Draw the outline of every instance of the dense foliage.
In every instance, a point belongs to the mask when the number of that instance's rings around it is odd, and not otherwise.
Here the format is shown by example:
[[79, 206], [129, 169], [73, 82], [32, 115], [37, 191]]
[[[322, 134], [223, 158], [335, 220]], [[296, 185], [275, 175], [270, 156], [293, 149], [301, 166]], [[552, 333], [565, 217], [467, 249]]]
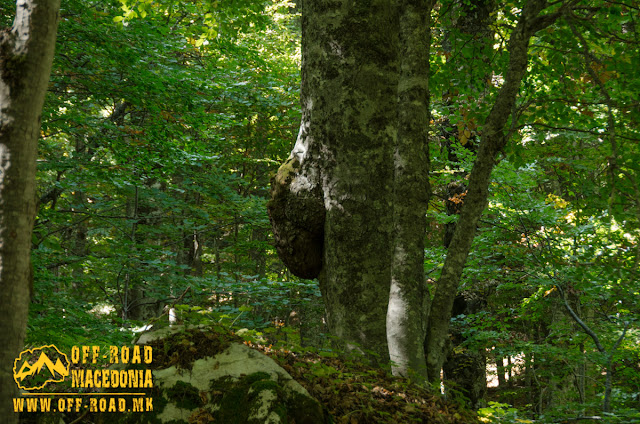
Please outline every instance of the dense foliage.
[[[143, 320], [160, 312], [188, 288], [192, 288], [179, 302], [205, 307], [217, 304], [216, 311], [231, 313], [246, 302], [261, 310], [259, 324], [273, 319], [280, 294], [288, 291], [286, 271], [276, 260], [267, 240], [268, 222], [264, 207], [270, 173], [285, 155], [299, 117], [296, 105], [299, 82], [296, 35], [289, 29], [295, 17], [285, 4], [234, 2], [230, 4], [186, 5], [142, 3], [133, 11], [114, 3], [66, 2], [63, 6], [57, 53], [48, 99], [44, 113], [39, 165], [40, 207], [34, 233], [35, 296], [30, 323], [30, 338], [64, 343], [106, 334], [104, 326]], [[221, 301], [230, 293], [247, 293], [247, 287], [271, 287], [274, 296], [260, 299], [263, 308], [236, 294], [231, 302]], [[63, 309], [65, 318], [55, 328], [45, 325]], [[91, 317], [96, 310], [109, 313], [110, 321]]]
[[[638, 342], [640, 235], [640, 196], [638, 83], [635, 70], [640, 62], [638, 8], [634, 3], [592, 3], [567, 15], [532, 40], [529, 71], [510, 119], [509, 144], [493, 176], [489, 200], [459, 294], [463, 305], [453, 316], [454, 352], [480, 352], [498, 374], [488, 396], [495, 402], [484, 410], [488, 418], [494, 412], [506, 420], [518, 416], [504, 404], [516, 404], [535, 418], [552, 421], [567, 416], [600, 416], [609, 413], [608, 422], [637, 422], [640, 368]], [[476, 139], [482, 132], [479, 122], [500, 85], [505, 66], [504, 43], [512, 27], [515, 9], [497, 9], [483, 21], [477, 14], [470, 17], [443, 4], [436, 20], [444, 25], [435, 40], [438, 54], [434, 61], [434, 86], [431, 91], [434, 98], [434, 141], [441, 146], [435, 153], [436, 200], [431, 211], [433, 229], [439, 230], [455, 219], [445, 204], [464, 203], [464, 193], [452, 194], [444, 189], [450, 184], [460, 184], [473, 165]], [[440, 240], [433, 238], [428, 253], [426, 270], [437, 270], [445, 253]], [[478, 41], [487, 34], [472, 25], [485, 25], [491, 36], [489, 43]], [[468, 79], [452, 77], [456, 70]]]
[[[230, 328], [247, 328], [262, 341], [333, 356], [322, 322], [322, 307], [317, 283], [292, 277], [274, 254], [265, 207], [271, 175], [288, 155], [299, 124], [299, 11], [295, 4], [280, 0], [195, 2], [150, 1], [128, 2], [71, 0], [63, 2], [54, 68], [43, 115], [38, 168], [39, 209], [33, 237], [34, 292], [28, 328], [28, 344], [111, 344], [129, 341], [135, 328], [150, 322], [167, 326], [170, 317], [184, 323], [221, 323]], [[493, 367], [493, 387], [485, 397], [480, 414], [487, 421], [549, 420], [608, 413], [610, 422], [640, 422], [640, 303], [640, 100], [640, 31], [637, 1], [590, 2], [536, 36], [531, 44], [529, 69], [509, 125], [511, 141], [493, 175], [490, 197], [458, 297], [475, 307], [460, 309], [452, 319], [452, 353], [473, 352]], [[431, 282], [436, 280], [446, 252], [442, 241], [448, 224], [458, 219], [446, 206], [464, 203], [464, 192], [451, 196], [446, 187], [462, 181], [473, 165], [475, 148], [482, 135], [481, 120], [499, 89], [507, 61], [505, 46], [521, 3], [501, 4], [483, 23], [491, 35], [470, 30], [463, 3], [442, 1], [433, 12], [431, 175], [433, 191], [424, 270]], [[445, 375], [447, 397], [467, 394]], [[11, 10], [12, 1], [1, 0], [2, 10]], [[8, 24], [11, 17], [2, 13], [0, 24]]]

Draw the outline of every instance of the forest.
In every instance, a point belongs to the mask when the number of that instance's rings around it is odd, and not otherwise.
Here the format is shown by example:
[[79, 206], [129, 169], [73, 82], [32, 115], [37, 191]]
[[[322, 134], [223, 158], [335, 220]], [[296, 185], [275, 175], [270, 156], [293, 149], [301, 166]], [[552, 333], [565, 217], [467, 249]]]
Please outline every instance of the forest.
[[[392, 0], [188, 0], [0, 0], [0, 357], [0, 415], [17, 424], [14, 358], [25, 350], [54, 344], [59, 352], [71, 352], [74, 346], [126, 346], [151, 330], [205, 328], [213, 345], [228, 337], [274, 357], [321, 405], [325, 423], [445, 422], [458, 423], [640, 423], [640, 2], [633, 0]], [[164, 422], [119, 420], [121, 415], [66, 411], [56, 416], [56, 423]], [[181, 423], [257, 422], [202, 410]], [[276, 422], [314, 423], [291, 411]], [[20, 422], [50, 422], [38, 415], [22, 412]], [[158, 357], [172, 357], [166, 344]]]

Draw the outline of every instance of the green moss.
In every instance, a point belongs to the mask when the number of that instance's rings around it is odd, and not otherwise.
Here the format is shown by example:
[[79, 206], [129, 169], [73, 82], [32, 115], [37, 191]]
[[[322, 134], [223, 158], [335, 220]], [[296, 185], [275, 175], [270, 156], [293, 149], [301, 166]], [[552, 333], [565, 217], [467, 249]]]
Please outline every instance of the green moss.
[[[143, 414], [126, 414], [117, 422], [124, 423], [161, 423], [158, 416], [170, 402], [179, 408], [189, 410], [196, 414], [200, 411], [206, 412], [206, 416], [218, 422], [229, 424], [243, 423], [260, 424], [264, 417], [250, 420], [249, 417], [261, 407], [262, 395], [267, 391], [272, 392], [276, 397], [267, 407], [267, 414], [277, 414], [283, 424], [291, 422], [300, 423], [317, 423], [322, 414], [322, 409], [315, 401], [297, 393], [285, 394], [283, 387], [271, 379], [270, 374], [263, 372], [257, 372], [242, 377], [238, 381], [228, 376], [211, 382], [210, 388], [211, 404], [219, 404], [220, 410], [212, 412], [203, 403], [198, 389], [192, 385], [181, 381], [176, 382], [174, 386], [164, 391], [156, 387], [153, 389], [154, 405], [154, 411]], [[173, 420], [172, 424], [180, 424], [184, 421]]]
[[259, 392], [265, 390], [271, 390], [275, 391], [279, 393], [280, 387], [277, 382], [270, 380], [262, 380], [254, 382], [251, 386], [251, 389], [256, 392]]
[[216, 380], [212, 380], [210, 384], [210, 389], [212, 392], [223, 391], [227, 389], [232, 385], [234, 384], [234, 380], [231, 377], [227, 376]]
[[[14, 55], [9, 46], [13, 45], [13, 42], [5, 42], [0, 44], [0, 70], [3, 75], [3, 79], [7, 82], [10, 87], [12, 96], [16, 97], [17, 92], [23, 88], [25, 79], [20, 77], [24, 71], [26, 63], [26, 55]], [[6, 37], [15, 37], [14, 33], [6, 32], [2, 35]]]
[[231, 377], [225, 377], [211, 382], [212, 403], [219, 404], [221, 408], [213, 414], [216, 421], [232, 424], [246, 422], [246, 418], [248, 413], [245, 403], [245, 395], [242, 388], [238, 387], [238, 382], [234, 382]]
[[229, 376], [212, 382], [211, 387], [213, 397], [212, 402], [220, 405], [220, 409], [213, 414], [215, 422], [222, 422], [231, 424], [240, 423], [247, 423], [250, 415], [260, 395], [263, 391], [268, 390], [275, 392], [278, 403], [270, 410], [280, 416], [283, 423], [287, 423], [287, 409], [283, 402], [282, 390], [278, 383], [270, 379], [270, 375], [265, 372], [258, 372], [246, 376], [234, 382]]
[[266, 380], [270, 380], [270, 376], [268, 373], [264, 372], [257, 372], [252, 374], [251, 374], [241, 379], [241, 381], [242, 381], [249, 385], [253, 384], [255, 382]]
[[324, 237], [324, 221], [325, 211], [323, 197], [319, 183], [313, 188], [306, 188], [298, 187], [295, 193], [290, 191], [290, 185], [299, 174], [300, 163], [297, 158], [291, 157], [281, 166], [271, 182], [271, 198], [267, 204], [267, 208], [273, 228], [278, 255], [293, 274], [302, 278], [312, 279], [316, 278], [322, 267], [322, 249]]
[[284, 163], [280, 167], [277, 172], [276, 177], [276, 181], [279, 185], [288, 186], [291, 182], [293, 178], [297, 173], [300, 167], [300, 162], [294, 157], [289, 159]]
[[197, 388], [183, 381], [177, 381], [175, 385], [166, 391], [168, 398], [178, 407], [183, 409], [192, 410], [196, 409], [202, 406], [203, 403]]
[[190, 369], [196, 360], [207, 357], [213, 357], [219, 353], [224, 351], [232, 342], [240, 342], [243, 340], [238, 337], [229, 333], [229, 331], [216, 326], [207, 328], [190, 328], [183, 331], [168, 335], [167, 337], [151, 341], [148, 345], [153, 347], [154, 358], [150, 368], [155, 369], [167, 368], [174, 366], [180, 369]]
[[[298, 424], [318, 423], [323, 415], [323, 412], [320, 404], [313, 399], [298, 393], [293, 393], [287, 403], [286, 415], [294, 422]], [[283, 422], [287, 422], [284, 419]]]
[[163, 423], [158, 417], [162, 412], [168, 403], [167, 399], [163, 396], [161, 391], [158, 387], [154, 387], [151, 393], [146, 394], [153, 398], [153, 410], [142, 413], [136, 412], [137, 413], [130, 412], [117, 415], [117, 420], [115, 419], [116, 415], [105, 413], [101, 413], [102, 421], [107, 422], [112, 422], [122, 424], [137, 424], [141, 423], [150, 424], [170, 424], [168, 423]]
[[158, 387], [154, 387], [153, 390], [153, 398], [154, 408], [153, 413], [157, 415], [157, 414], [162, 413], [168, 403], [169, 403], [165, 396], [162, 395], [161, 391]]

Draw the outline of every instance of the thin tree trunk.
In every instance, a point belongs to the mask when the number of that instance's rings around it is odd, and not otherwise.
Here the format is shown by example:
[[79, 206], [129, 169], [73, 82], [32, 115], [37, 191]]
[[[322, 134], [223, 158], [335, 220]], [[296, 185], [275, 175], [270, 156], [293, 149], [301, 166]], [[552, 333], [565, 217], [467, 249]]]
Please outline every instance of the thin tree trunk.
[[[524, 353], [524, 364], [525, 368], [524, 373], [524, 384], [526, 389], [527, 399], [527, 403], [533, 406], [534, 400], [534, 391], [533, 370], [533, 366], [532, 353]], [[511, 374], [509, 380], [511, 384]]]
[[[470, 58], [453, 54], [446, 60], [459, 72], [453, 77], [465, 82], [467, 95], [461, 95], [455, 91], [447, 93], [448, 103], [456, 108], [463, 119], [458, 120], [453, 131], [453, 138], [446, 141], [448, 157], [455, 167], [462, 165], [456, 153], [457, 148], [463, 147], [471, 152], [477, 152], [478, 137], [476, 135], [477, 124], [466, 117], [470, 108], [486, 102], [485, 95], [490, 80], [487, 69], [490, 58], [484, 53], [491, 49], [494, 42], [491, 24], [495, 18], [493, 11], [496, 5], [490, 0], [474, 0], [470, 2], [461, 2], [454, 7], [458, 10], [453, 23], [454, 30], [448, 33], [442, 45], [464, 46], [473, 52]], [[471, 352], [467, 347], [460, 348], [466, 341], [461, 332], [453, 331], [451, 335], [452, 343], [443, 366], [444, 385], [455, 387], [468, 401], [468, 405], [474, 409], [480, 406], [486, 393], [486, 352], [481, 348]], [[447, 184], [445, 207], [448, 215], [459, 215], [467, 189], [465, 178], [469, 175], [466, 170], [462, 169], [456, 172], [457, 180]], [[458, 293], [456, 301], [462, 309], [459, 313], [467, 314], [480, 312], [485, 304], [468, 298], [468, 293]], [[444, 246], [447, 250], [455, 233], [456, 221], [445, 224]], [[451, 119], [447, 117], [445, 128], [451, 125]]]
[[468, 189], [458, 223], [451, 241], [441, 276], [438, 281], [430, 313], [426, 346], [427, 365], [429, 378], [432, 382], [439, 382], [443, 362], [446, 357], [446, 342], [448, 338], [449, 324], [453, 302], [475, 234], [478, 220], [486, 206], [488, 197], [488, 189], [491, 173], [496, 163], [495, 158], [508, 142], [505, 126], [514, 109], [522, 78], [526, 74], [529, 40], [534, 33], [555, 21], [560, 14], [537, 16], [548, 4], [543, 0], [531, 0], [524, 5], [520, 18], [511, 35], [508, 48], [510, 54], [508, 69], [505, 75], [505, 81], [498, 94], [495, 103], [482, 128], [481, 141], [477, 157], [470, 175]]
[[513, 379], [514, 372], [513, 367], [512, 357], [510, 355], [508, 356], [507, 357], [507, 363], [508, 365], [507, 370], [508, 376], [507, 374], [508, 380], [508, 386], [512, 388], [514, 384]]
[[[72, 274], [73, 279], [72, 284], [73, 288], [81, 293], [87, 293], [82, 286], [84, 275], [84, 266], [83, 262], [88, 254], [88, 247], [87, 234], [88, 230], [87, 221], [83, 220], [75, 225], [72, 229], [72, 254], [80, 259], [78, 264], [74, 268]], [[85, 192], [81, 189], [76, 189], [73, 195], [74, 205], [74, 209], [81, 210], [85, 199]], [[87, 156], [86, 146], [82, 138], [79, 137], [76, 141], [76, 148], [75, 155], [78, 157]]]
[[266, 255], [262, 244], [267, 240], [267, 231], [263, 227], [255, 226], [251, 230], [251, 240], [254, 244], [249, 251], [249, 255], [255, 266], [254, 272], [260, 280], [265, 277], [266, 269]]
[[504, 389], [507, 387], [507, 383], [505, 378], [505, 374], [504, 357], [496, 355], [495, 359], [497, 372], [498, 385], [500, 389]]
[[426, 230], [426, 214], [430, 193], [428, 176], [429, 170], [429, 151], [427, 137], [429, 117], [429, 56], [430, 12], [433, 3], [429, 0], [406, 0], [401, 2], [400, 29], [400, 78], [398, 86], [398, 134], [394, 156], [393, 225], [394, 229], [393, 252], [391, 267], [391, 286], [386, 321], [387, 342], [394, 375], [411, 376], [420, 381], [426, 381], [426, 372], [423, 341], [426, 334], [426, 321], [428, 316], [429, 294], [424, 275], [424, 241]]
[[611, 397], [613, 385], [613, 376], [614, 372], [613, 365], [613, 355], [618, 348], [625, 337], [630, 324], [627, 322], [624, 323], [624, 327], [620, 335], [612, 347], [607, 351], [597, 335], [577, 314], [570, 305], [564, 291], [560, 285], [556, 285], [561, 294], [562, 300], [566, 310], [574, 320], [581, 328], [593, 341], [597, 349], [604, 357], [604, 363], [603, 367], [605, 372], [605, 389], [603, 403], [603, 412], [607, 413], [611, 411]]
[[13, 363], [23, 346], [28, 313], [30, 276], [31, 272], [30, 257], [31, 237], [36, 210], [35, 182], [37, 146], [40, 128], [40, 119], [54, 52], [58, 18], [59, 0], [19, 0], [13, 27], [9, 30], [0, 30], [0, 326], [0, 416], [5, 423], [16, 423], [19, 415], [14, 413], [12, 400], [18, 393], [12, 374]]

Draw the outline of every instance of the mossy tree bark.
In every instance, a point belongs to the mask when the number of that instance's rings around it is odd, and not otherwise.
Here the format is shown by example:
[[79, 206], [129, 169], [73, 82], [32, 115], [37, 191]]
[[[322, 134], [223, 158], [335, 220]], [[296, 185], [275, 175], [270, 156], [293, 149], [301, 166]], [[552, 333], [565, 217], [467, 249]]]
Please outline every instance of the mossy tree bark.
[[[425, 312], [423, 275], [416, 272], [424, 230], [423, 213], [428, 186], [418, 174], [426, 162], [406, 160], [412, 153], [426, 159], [420, 133], [411, 133], [427, 115], [415, 101], [417, 93], [427, 93], [424, 75], [411, 74], [416, 55], [401, 44], [416, 35], [402, 30], [428, 15], [413, 14], [421, 3], [374, 0], [358, 2], [318, 0], [303, 2], [302, 124], [292, 154], [273, 179], [271, 198], [268, 207], [279, 255], [294, 274], [306, 278], [319, 278], [331, 332], [349, 348], [370, 352], [377, 361], [386, 362], [390, 357], [388, 341], [392, 343], [392, 353], [398, 375], [413, 367], [422, 375], [417, 357], [420, 350], [410, 338], [419, 337]], [[438, 381], [446, 353], [445, 348], [452, 305], [480, 215], [486, 206], [490, 176], [498, 153], [508, 141], [507, 121], [514, 109], [521, 80], [526, 71], [529, 40], [535, 32], [553, 23], [571, 3], [565, 3], [553, 13], [540, 14], [549, 4], [543, 0], [531, 0], [525, 4], [509, 41], [510, 60], [503, 85], [482, 129], [482, 138], [459, 222], [452, 239], [429, 316], [425, 346], [428, 379]], [[405, 189], [401, 182], [409, 183], [411, 189]], [[393, 301], [389, 312], [390, 294]]]
[[429, 120], [429, 72], [430, 12], [433, 3], [429, 0], [405, 0], [400, 2], [399, 32], [400, 70], [398, 88], [398, 132], [393, 159], [394, 174], [393, 185], [393, 253], [391, 265], [391, 285], [386, 325], [387, 337], [394, 375], [410, 376], [423, 381], [427, 378], [423, 345], [428, 315], [429, 297], [424, 274], [424, 243], [426, 228], [426, 214], [430, 195], [429, 178], [428, 124]]
[[23, 346], [30, 298], [29, 290], [31, 271], [30, 258], [31, 236], [36, 210], [35, 181], [37, 146], [40, 128], [40, 118], [53, 58], [60, 0], [18, 0], [15, 20], [12, 28], [0, 30], [0, 326], [0, 343], [3, 347], [0, 351], [0, 415], [6, 423], [18, 422], [18, 414], [14, 413], [12, 399], [18, 392], [12, 374], [13, 363]]
[[305, 36], [308, 41], [316, 41], [315, 46], [308, 45], [307, 65], [314, 95], [310, 124], [311, 134], [320, 145], [323, 158], [321, 181], [326, 211], [323, 272], [320, 279], [330, 331], [350, 349], [357, 349], [367, 353], [374, 362], [388, 362], [389, 356], [385, 329], [390, 283], [391, 259], [393, 170], [391, 156], [397, 130], [396, 119], [396, 90], [398, 79], [397, 41], [398, 37], [397, 11], [392, 1], [376, 0], [359, 2], [310, 0], [303, 3], [303, 19], [307, 25]]
[[[393, 293], [396, 303], [390, 314], [394, 351], [405, 368], [416, 366], [422, 351], [420, 332], [424, 331], [426, 290], [422, 269], [423, 256], [424, 216], [428, 196], [426, 148], [428, 55], [427, 42], [428, 27], [416, 26], [425, 23], [428, 12], [425, 1], [393, 2], [378, 0], [360, 2], [309, 0], [303, 2], [302, 122], [298, 139], [289, 159], [280, 169], [272, 182], [272, 198], [268, 206], [279, 255], [294, 274], [306, 278], [319, 277], [330, 332], [349, 348], [366, 352], [372, 361], [383, 363], [389, 360], [387, 318], [393, 266], [397, 282]], [[400, 47], [401, 39], [408, 42], [420, 40], [420, 45]], [[399, 52], [409, 56], [400, 61]], [[394, 239], [394, 230], [403, 232]]]

